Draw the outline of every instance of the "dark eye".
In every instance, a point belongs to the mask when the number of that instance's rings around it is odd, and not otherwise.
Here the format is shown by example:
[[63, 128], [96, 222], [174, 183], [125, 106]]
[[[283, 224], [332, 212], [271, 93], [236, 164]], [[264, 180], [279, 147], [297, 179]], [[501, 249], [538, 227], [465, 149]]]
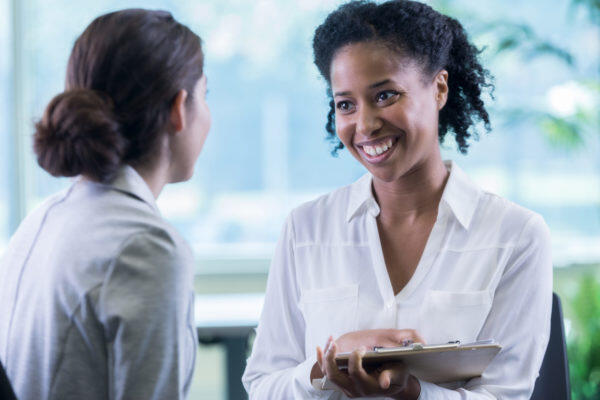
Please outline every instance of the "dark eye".
[[378, 103], [385, 102], [399, 95], [399, 93], [393, 90], [387, 90], [385, 91], [379, 92], [376, 96], [376, 102]]
[[337, 110], [338, 110], [342, 113], [346, 113], [350, 112], [354, 109], [354, 105], [351, 102], [347, 101], [339, 101], [336, 105]]

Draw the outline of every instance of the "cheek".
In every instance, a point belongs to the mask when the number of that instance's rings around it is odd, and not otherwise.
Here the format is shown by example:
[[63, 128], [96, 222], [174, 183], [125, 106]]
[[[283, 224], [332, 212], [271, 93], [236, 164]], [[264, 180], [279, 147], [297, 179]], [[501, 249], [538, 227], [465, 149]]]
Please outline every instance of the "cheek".
[[197, 130], [202, 142], [203, 142], [207, 135], [212, 123], [211, 113], [207, 105], [205, 103], [198, 111]]
[[417, 133], [416, 137], [419, 141], [426, 140], [432, 135], [437, 136], [437, 111], [434, 107], [433, 109], [427, 104], [419, 104], [404, 110], [405, 112], [402, 116], [403, 121], [405, 121], [406, 126], [408, 126], [410, 131]]
[[351, 146], [353, 135], [353, 131], [351, 128], [351, 124], [347, 122], [344, 118], [336, 118], [336, 132], [337, 136], [340, 140], [347, 148]]

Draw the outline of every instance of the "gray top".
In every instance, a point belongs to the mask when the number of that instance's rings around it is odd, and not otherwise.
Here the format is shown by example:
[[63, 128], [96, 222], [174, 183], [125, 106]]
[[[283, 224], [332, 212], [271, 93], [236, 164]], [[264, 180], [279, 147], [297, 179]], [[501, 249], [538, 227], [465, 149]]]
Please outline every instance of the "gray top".
[[133, 168], [125, 166], [112, 184], [106, 185], [79, 179], [68, 189], [48, 199], [24, 220], [10, 242], [0, 265], [0, 357], [19, 399], [181, 399], [187, 395], [193, 372], [197, 344], [193, 308], [193, 259], [190, 249], [177, 232], [161, 218], [150, 189]]

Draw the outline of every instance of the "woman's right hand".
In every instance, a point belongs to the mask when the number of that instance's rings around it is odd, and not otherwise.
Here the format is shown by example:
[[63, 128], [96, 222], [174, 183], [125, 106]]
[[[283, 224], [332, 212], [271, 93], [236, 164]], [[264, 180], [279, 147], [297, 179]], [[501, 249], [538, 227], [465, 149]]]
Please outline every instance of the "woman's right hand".
[[412, 343], [425, 343], [423, 339], [416, 330], [410, 329], [373, 329], [371, 330], [363, 330], [346, 333], [335, 340], [338, 347], [338, 352], [351, 352], [362, 347], [372, 350], [375, 347], [393, 347], [406, 346]]
[[[371, 350], [375, 347], [393, 347], [406, 346], [412, 343], [420, 343], [425, 344], [425, 342], [415, 329], [373, 329], [371, 330], [365, 330], [349, 332], [341, 336], [335, 340], [338, 352], [351, 352], [362, 347]], [[310, 380], [315, 379], [322, 378], [323, 374], [319, 365], [315, 362], [310, 375]], [[323, 350], [317, 346], [317, 354], [323, 355]], [[328, 342], [334, 339], [331, 337]]]

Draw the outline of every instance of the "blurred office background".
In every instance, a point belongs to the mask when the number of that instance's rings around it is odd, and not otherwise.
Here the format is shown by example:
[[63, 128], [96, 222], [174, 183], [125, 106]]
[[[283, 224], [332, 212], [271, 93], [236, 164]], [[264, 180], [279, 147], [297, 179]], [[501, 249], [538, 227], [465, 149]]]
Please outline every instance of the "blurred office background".
[[[127, 7], [163, 8], [203, 37], [213, 125], [192, 181], [167, 187], [158, 202], [162, 212], [193, 246], [197, 260], [197, 293], [224, 301], [240, 299], [248, 308], [236, 311], [253, 319], [261, 302], [243, 300], [245, 295], [264, 292], [270, 256], [285, 216], [295, 205], [358, 179], [365, 170], [343, 150], [337, 158], [330, 155], [331, 144], [325, 140], [324, 126], [327, 107], [324, 84], [312, 62], [311, 41], [314, 28], [341, 2], [337, 0], [89, 0], [78, 2], [63, 0], [0, 0], [0, 249], [0, 255], [23, 216], [48, 195], [67, 186], [70, 181], [51, 177], [37, 166], [31, 149], [32, 123], [40, 117], [48, 101], [63, 89], [66, 64], [73, 42], [93, 18], [106, 12]], [[456, 151], [452, 139], [443, 148], [444, 157], [454, 159], [481, 186], [542, 214], [551, 229], [555, 267], [555, 290], [561, 295], [565, 309], [574, 399], [597, 399], [600, 394], [600, 7], [596, 0], [516, 1], [439, 0], [429, 3], [437, 9], [460, 19], [482, 51], [481, 57], [495, 78], [495, 101], [489, 102], [494, 130], [481, 136], [465, 157]], [[226, 368], [227, 360], [224, 345], [200, 345], [192, 398], [225, 399], [229, 388], [237, 383], [227, 381]], [[218, 317], [227, 319], [227, 313], [217, 310]]]

